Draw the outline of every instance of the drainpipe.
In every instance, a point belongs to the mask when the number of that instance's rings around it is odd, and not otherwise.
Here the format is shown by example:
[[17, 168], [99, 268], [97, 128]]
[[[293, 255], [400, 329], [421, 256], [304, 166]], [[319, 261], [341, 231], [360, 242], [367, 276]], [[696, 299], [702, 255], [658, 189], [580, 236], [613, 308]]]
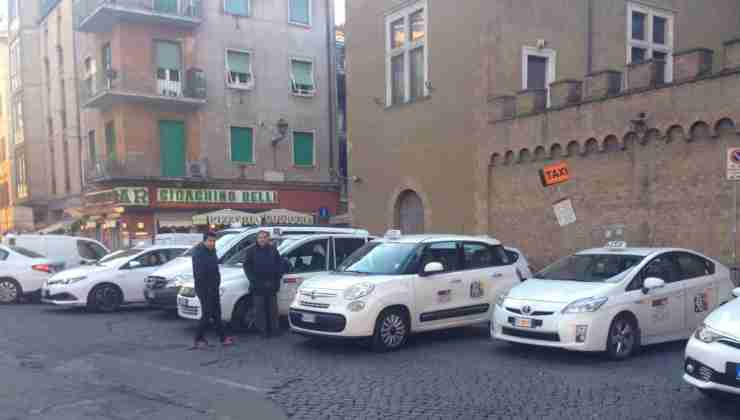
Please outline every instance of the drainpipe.
[[337, 93], [336, 62], [336, 41], [335, 37], [334, 0], [325, 0], [327, 13], [327, 38], [328, 54], [327, 58], [329, 71], [329, 82], [330, 86], [329, 93], [329, 111], [330, 109], [329, 120], [330, 125], [329, 134], [329, 173], [332, 179], [336, 179], [336, 175], [334, 153], [334, 145], [337, 138], [336, 127], [336, 97]]
[[593, 72], [593, 38], [594, 34], [593, 30], [594, 10], [594, 5], [593, 0], [586, 0], [587, 2], [587, 65], [586, 74], [589, 74]]

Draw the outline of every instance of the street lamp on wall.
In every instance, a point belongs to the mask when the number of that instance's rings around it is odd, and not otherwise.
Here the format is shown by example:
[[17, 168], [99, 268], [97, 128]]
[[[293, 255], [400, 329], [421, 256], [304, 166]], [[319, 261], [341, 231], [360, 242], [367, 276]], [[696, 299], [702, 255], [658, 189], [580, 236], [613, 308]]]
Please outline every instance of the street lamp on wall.
[[278, 131], [278, 136], [272, 140], [273, 147], [276, 147], [280, 142], [284, 140], [287, 135], [289, 127], [288, 123], [285, 119], [281, 118], [276, 122], [277, 133]]

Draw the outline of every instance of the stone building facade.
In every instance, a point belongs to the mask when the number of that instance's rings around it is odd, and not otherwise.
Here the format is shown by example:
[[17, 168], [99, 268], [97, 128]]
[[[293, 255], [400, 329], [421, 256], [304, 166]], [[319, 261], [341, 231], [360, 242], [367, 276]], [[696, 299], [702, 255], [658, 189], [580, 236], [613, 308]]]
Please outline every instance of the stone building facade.
[[[202, 213], [225, 208], [223, 203], [184, 199], [173, 203], [159, 193], [171, 187], [187, 191], [235, 191], [239, 197], [251, 197], [251, 193], [269, 192], [274, 201], [234, 200], [230, 208], [254, 213], [277, 207], [316, 216], [318, 222], [327, 222], [339, 207], [338, 158], [335, 115], [336, 99], [334, 52], [333, 2], [316, 0], [254, 1], [196, 1], [80, 0], [75, 11], [78, 39], [78, 56], [86, 169], [86, 212], [89, 227], [105, 237], [139, 237], [191, 227], [193, 218]], [[99, 197], [116, 197], [111, 191], [145, 191], [149, 199], [146, 204], [133, 205]]]
[[[698, 249], [729, 263], [736, 253], [734, 185], [723, 178], [727, 147], [739, 144], [734, 129], [740, 107], [733, 96], [740, 87], [735, 68], [734, 38], [740, 31], [740, 5], [735, 1], [718, 0], [709, 5], [688, 0], [635, 1], [591, 0], [445, 2], [437, 0], [399, 2], [391, 1], [359, 1], [348, 4], [348, 104], [351, 173], [361, 180], [352, 185], [351, 205], [356, 222], [378, 233], [394, 225], [412, 231], [488, 234], [523, 249], [538, 268], [569, 252], [621, 238], [634, 245], [674, 245]], [[570, 168], [570, 181], [543, 188], [539, 170], [562, 161]], [[560, 225], [553, 209], [568, 200], [577, 218]], [[424, 70], [416, 75], [425, 85], [413, 95], [415, 73], [406, 75], [418, 62]], [[414, 61], [413, 52], [423, 45], [424, 61]], [[416, 13], [423, 8], [424, 26]]]

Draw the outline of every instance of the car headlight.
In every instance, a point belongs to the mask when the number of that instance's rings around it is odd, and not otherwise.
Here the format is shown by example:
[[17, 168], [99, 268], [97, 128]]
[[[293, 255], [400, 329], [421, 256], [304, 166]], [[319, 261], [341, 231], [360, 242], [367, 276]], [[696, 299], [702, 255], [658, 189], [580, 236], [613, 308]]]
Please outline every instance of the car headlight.
[[564, 313], [580, 313], [595, 312], [607, 302], [608, 298], [604, 297], [598, 298], [592, 297], [590, 298], [582, 299], [574, 301], [565, 307], [562, 312]]
[[504, 302], [508, 296], [508, 292], [506, 292], [499, 295], [496, 300], [496, 306], [501, 307], [503, 307], [504, 303]]
[[48, 286], [60, 284], [67, 285], [79, 282], [80, 281], [86, 280], [88, 278], [85, 276], [79, 276], [81, 277], [77, 277], [58, 279], [50, 279], [47, 283]]
[[356, 284], [345, 290], [344, 295], [345, 300], [356, 300], [362, 298], [371, 294], [375, 287], [372, 283], [365, 282], [363, 283]]
[[695, 338], [705, 343], [712, 343], [722, 338], [722, 335], [714, 331], [705, 325], [703, 323], [696, 331], [694, 335]]

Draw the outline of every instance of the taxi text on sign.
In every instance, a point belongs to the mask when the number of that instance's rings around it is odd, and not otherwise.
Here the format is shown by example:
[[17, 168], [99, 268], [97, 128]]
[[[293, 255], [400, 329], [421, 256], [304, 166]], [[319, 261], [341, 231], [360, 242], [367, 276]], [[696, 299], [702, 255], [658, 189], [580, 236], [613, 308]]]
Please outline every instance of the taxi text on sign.
[[727, 159], [727, 179], [731, 181], [740, 181], [740, 148], [728, 148]]
[[568, 165], [564, 161], [559, 163], [545, 166], [540, 172], [541, 181], [543, 186], [546, 187], [566, 182], [570, 179], [570, 175]]

